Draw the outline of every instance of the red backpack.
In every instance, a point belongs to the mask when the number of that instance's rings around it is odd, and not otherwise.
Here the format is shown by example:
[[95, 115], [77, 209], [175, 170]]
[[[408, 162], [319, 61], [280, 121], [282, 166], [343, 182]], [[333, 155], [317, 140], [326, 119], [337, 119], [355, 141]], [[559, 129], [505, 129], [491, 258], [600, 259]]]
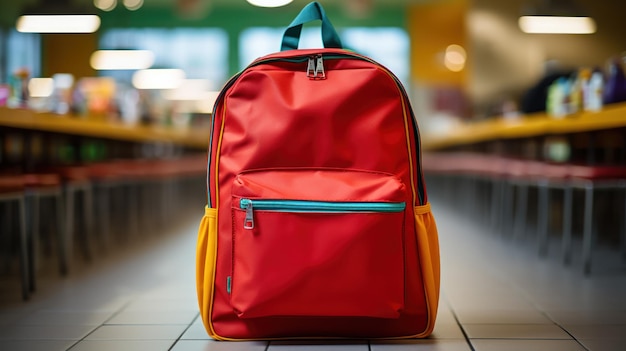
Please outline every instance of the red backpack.
[[[233, 340], [328, 337], [365, 338], [414, 338], [427, 336], [433, 331], [439, 298], [439, 251], [436, 225], [430, 209], [421, 168], [419, 132], [407, 95], [399, 80], [387, 69], [367, 57], [342, 49], [339, 37], [319, 4], [314, 2], [305, 7], [285, 31], [280, 52], [259, 58], [228, 82], [219, 95], [214, 110], [208, 162], [208, 203], [200, 226], [197, 247], [197, 290], [201, 317], [208, 332], [214, 339]], [[302, 24], [320, 19], [324, 49], [297, 50]]]

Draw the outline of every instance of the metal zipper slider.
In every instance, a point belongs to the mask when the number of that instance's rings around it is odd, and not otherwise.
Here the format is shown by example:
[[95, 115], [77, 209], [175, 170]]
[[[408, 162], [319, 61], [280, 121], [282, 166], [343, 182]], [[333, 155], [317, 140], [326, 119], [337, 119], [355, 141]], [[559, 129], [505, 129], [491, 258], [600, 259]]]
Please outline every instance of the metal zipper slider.
[[[252, 229], [254, 228], [253, 209], [252, 201], [248, 200], [247, 199], [246, 208], [246, 213], [244, 221], [244, 229]], [[244, 199], [240, 200], [243, 201]]]
[[320, 53], [317, 57], [317, 61], [315, 67], [315, 71], [314, 78], [317, 79], [325, 79], [325, 75], [323, 59], [321, 54]]
[[315, 77], [316, 73], [315, 62], [315, 58], [313, 57], [309, 57], [307, 67], [307, 77], [311, 78]]

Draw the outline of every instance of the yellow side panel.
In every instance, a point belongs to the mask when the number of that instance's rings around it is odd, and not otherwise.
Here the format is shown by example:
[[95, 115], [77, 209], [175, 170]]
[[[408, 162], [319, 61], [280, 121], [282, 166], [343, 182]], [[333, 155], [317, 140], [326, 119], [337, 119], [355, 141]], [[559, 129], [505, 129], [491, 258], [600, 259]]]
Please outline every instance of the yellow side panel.
[[427, 331], [415, 337], [424, 337], [430, 334], [434, 328], [437, 313], [440, 290], [440, 261], [438, 233], [434, 217], [431, 211], [430, 204], [415, 207], [415, 211], [416, 229], [420, 261], [429, 314], [429, 321]]
[[216, 258], [217, 248], [217, 209], [206, 206], [205, 213], [201, 221], [198, 232], [198, 239], [196, 249], [196, 284], [200, 313], [206, 329], [211, 337], [218, 338], [213, 328], [211, 321], [213, 294], [213, 286], [215, 275]]

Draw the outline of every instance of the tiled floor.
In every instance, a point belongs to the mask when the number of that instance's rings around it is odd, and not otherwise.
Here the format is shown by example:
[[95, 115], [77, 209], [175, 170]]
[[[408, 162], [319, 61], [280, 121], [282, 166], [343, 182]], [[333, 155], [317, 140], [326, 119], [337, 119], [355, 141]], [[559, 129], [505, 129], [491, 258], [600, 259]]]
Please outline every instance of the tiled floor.
[[379, 351], [432, 350], [461, 351], [579, 351], [626, 351], [626, 265], [615, 259], [615, 253], [596, 254], [596, 272], [586, 279], [577, 268], [563, 268], [555, 257], [539, 259], [529, 241], [515, 243], [488, 232], [466, 219], [435, 203], [434, 209], [440, 233], [442, 260], [442, 298], [434, 335], [430, 339], [405, 341], [285, 342], [249, 342], [233, 343], [210, 341], [199, 319], [195, 295], [194, 264], [196, 227], [201, 212], [171, 232], [145, 241], [140, 247], [124, 250], [115, 255], [107, 254], [102, 260], [77, 270], [67, 279], [50, 278], [41, 280], [41, 288], [29, 303], [21, 303], [15, 279], [3, 279], [0, 291], [0, 350], [15, 351], [22, 350], [123, 351], [127, 350], [218, 351], [292, 350], [305, 351], [331, 350], [348, 351], [366, 350]]

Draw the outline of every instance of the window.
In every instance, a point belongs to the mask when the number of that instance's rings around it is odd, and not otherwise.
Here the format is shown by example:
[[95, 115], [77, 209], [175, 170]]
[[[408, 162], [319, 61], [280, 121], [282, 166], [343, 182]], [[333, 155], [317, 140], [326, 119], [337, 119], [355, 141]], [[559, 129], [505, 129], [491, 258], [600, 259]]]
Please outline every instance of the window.
[[345, 47], [371, 58], [378, 62], [393, 72], [401, 81], [405, 87], [409, 87], [410, 67], [410, 41], [407, 32], [401, 28], [385, 27], [383, 28], [348, 28], [341, 32], [341, 36]]
[[[262, 56], [280, 51], [284, 28], [256, 27], [244, 30], [241, 34], [239, 42], [239, 50], [240, 56], [239, 61], [241, 70], [249, 64], [256, 59]], [[301, 36], [299, 48], [318, 48], [323, 47], [319, 30], [314, 28], [304, 28], [301, 33]]]
[[[206, 29], [196, 28], [186, 28], [166, 29], [148, 28], [140, 29], [131, 28], [127, 29], [110, 29], [103, 33], [100, 40], [100, 49], [132, 49], [151, 50], [155, 56], [155, 62], [152, 68], [178, 68], [184, 70], [187, 78], [192, 79], [208, 79], [211, 83], [211, 89], [219, 89], [228, 77], [228, 36], [224, 30], [211, 28]], [[113, 76], [117, 79], [129, 82], [133, 72], [112, 71], [101, 73], [104, 75]]]
[[[409, 55], [410, 44], [408, 35], [404, 29], [393, 27], [368, 28], [364, 27], [344, 28], [340, 33], [344, 47], [369, 57], [380, 63], [389, 69], [401, 80], [404, 85], [408, 86], [410, 70]], [[248, 29], [242, 32], [239, 43], [240, 59], [240, 68], [244, 68], [255, 59], [264, 55], [279, 51], [284, 28], [277, 28], [257, 27]], [[323, 47], [319, 28], [303, 28], [299, 48], [318, 48]]]
[[5, 65], [0, 73], [0, 81], [7, 82], [10, 76], [19, 69], [25, 68], [29, 70], [31, 77], [39, 77], [41, 74], [41, 38], [39, 34], [27, 33], [21, 33], [11, 28], [11, 30], [0, 31], [0, 44], [1, 42], [0, 53], [5, 61]]

